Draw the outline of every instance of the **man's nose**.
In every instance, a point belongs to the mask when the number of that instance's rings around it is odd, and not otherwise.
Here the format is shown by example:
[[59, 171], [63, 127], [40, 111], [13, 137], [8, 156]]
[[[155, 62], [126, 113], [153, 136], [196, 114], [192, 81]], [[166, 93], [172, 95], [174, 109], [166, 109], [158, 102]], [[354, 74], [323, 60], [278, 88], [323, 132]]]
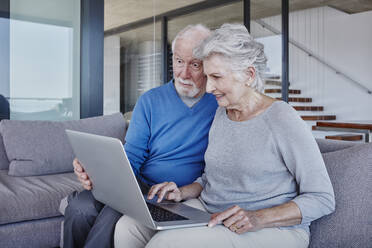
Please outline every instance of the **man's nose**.
[[188, 65], [185, 65], [182, 69], [180, 76], [182, 79], [186, 79], [190, 78], [190, 69]]

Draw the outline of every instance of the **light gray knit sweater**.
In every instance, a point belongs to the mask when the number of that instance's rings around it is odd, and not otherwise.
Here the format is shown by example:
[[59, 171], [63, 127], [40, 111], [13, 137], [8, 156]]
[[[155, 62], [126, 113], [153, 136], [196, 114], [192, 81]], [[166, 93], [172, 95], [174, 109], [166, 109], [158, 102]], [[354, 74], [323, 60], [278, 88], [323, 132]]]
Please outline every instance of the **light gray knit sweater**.
[[209, 143], [205, 156], [206, 165], [204, 174], [195, 181], [204, 186], [200, 197], [209, 212], [221, 212], [234, 205], [238, 205], [247, 210], [254, 210], [272, 207], [285, 203], [291, 200], [297, 204], [302, 214], [302, 224], [297, 226], [309, 231], [310, 222], [324, 215], [329, 214], [334, 211], [335, 203], [333, 189], [320, 152], [315, 140], [308, 127], [291, 106], [281, 101], [275, 101], [267, 110], [251, 120], [240, 122], [231, 121], [227, 116], [225, 108], [218, 108], [209, 133]]

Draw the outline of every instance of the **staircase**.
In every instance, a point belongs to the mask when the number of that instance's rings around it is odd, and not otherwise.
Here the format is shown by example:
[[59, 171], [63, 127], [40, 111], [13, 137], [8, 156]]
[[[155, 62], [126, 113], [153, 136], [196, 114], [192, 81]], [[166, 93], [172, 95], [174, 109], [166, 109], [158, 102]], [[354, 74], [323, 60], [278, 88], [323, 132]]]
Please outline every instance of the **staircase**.
[[[289, 103], [294, 109], [298, 111], [302, 119], [306, 121], [313, 121], [326, 120], [336, 120], [336, 115], [325, 115], [321, 113], [324, 111], [324, 106], [316, 106], [312, 105], [312, 98], [308, 97], [301, 97], [301, 89], [289, 89], [289, 95], [288, 99]], [[271, 80], [266, 80], [264, 93], [267, 95], [277, 99], [281, 99], [281, 81], [278, 79], [269, 79]]]
[[[301, 96], [301, 89], [289, 89], [289, 98], [288, 96], [289, 104], [297, 111], [298, 111], [301, 118], [308, 123], [309, 126], [312, 127], [312, 130], [315, 130], [313, 126], [316, 124], [316, 121], [331, 120], [336, 120], [336, 115], [332, 115], [322, 114], [324, 110], [324, 106], [320, 106], [312, 105], [312, 97], [305, 97]], [[348, 141], [363, 141], [363, 135], [349, 134], [337, 134], [333, 135], [328, 132], [317, 131], [318, 134], [315, 135], [315, 137], [328, 139]], [[269, 96], [277, 99], [281, 99], [281, 83], [280, 79], [269, 79], [271, 80], [266, 80], [264, 93]]]

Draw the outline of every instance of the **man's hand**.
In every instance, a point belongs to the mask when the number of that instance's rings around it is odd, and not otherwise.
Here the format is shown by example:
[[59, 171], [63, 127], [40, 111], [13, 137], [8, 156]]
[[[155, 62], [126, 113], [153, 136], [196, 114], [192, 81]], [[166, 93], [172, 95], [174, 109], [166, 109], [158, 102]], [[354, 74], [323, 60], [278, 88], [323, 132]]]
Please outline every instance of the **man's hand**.
[[235, 233], [240, 234], [250, 231], [256, 231], [262, 229], [263, 227], [260, 222], [260, 217], [257, 211], [247, 211], [243, 209], [238, 206], [234, 206], [222, 212], [213, 214], [210, 221], [209, 220], [208, 226], [211, 227], [221, 223]]
[[93, 189], [92, 188], [92, 184], [91, 180], [90, 180], [88, 175], [85, 171], [82, 165], [78, 160], [76, 157], [73, 161], [74, 173], [77, 175], [78, 179], [84, 188], [84, 189], [89, 190]]
[[158, 203], [162, 201], [165, 196], [167, 200], [172, 200], [176, 202], [180, 202], [182, 199], [182, 193], [181, 191], [174, 182], [164, 182], [164, 183], [153, 185], [150, 190], [148, 194], [148, 199], [152, 200], [155, 195], [158, 195], [158, 199], [157, 201]]

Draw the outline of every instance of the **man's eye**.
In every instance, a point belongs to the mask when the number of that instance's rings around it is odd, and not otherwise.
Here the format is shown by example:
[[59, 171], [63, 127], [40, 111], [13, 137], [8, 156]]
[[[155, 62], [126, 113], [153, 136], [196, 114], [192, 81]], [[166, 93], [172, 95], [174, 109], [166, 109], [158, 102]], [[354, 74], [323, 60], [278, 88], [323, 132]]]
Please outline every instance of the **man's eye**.
[[200, 64], [198, 63], [193, 63], [193, 67], [195, 68], [199, 68], [200, 66]]
[[182, 60], [178, 59], [176, 60], [178, 64], [181, 64], [182, 62]]

